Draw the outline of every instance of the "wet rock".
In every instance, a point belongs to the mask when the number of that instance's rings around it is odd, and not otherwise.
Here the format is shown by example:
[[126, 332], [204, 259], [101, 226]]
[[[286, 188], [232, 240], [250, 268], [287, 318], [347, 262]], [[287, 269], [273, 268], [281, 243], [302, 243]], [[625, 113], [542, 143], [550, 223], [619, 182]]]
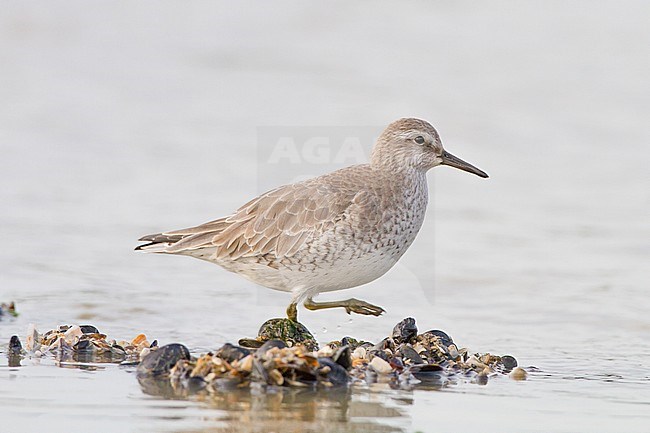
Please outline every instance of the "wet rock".
[[408, 343], [417, 336], [418, 331], [415, 323], [415, 319], [411, 317], [408, 317], [399, 322], [393, 329], [391, 336], [393, 340], [396, 344]]
[[288, 319], [280, 318], [267, 320], [260, 328], [258, 332], [258, 340], [265, 341], [273, 339], [283, 340], [289, 347], [297, 345], [304, 345], [309, 351], [318, 350], [318, 344], [309, 330], [303, 324]]
[[289, 348], [298, 345], [302, 345], [311, 351], [318, 350], [318, 343], [308, 329], [300, 323], [284, 318], [268, 319], [260, 328], [256, 339], [243, 338], [239, 340], [239, 345], [248, 348], [259, 348], [265, 342], [269, 340], [280, 340], [286, 343]]
[[155, 376], [169, 373], [172, 367], [180, 360], [189, 360], [190, 358], [189, 350], [184, 345], [173, 343], [161, 347], [145, 356], [137, 368], [137, 374], [141, 376], [144, 375]]

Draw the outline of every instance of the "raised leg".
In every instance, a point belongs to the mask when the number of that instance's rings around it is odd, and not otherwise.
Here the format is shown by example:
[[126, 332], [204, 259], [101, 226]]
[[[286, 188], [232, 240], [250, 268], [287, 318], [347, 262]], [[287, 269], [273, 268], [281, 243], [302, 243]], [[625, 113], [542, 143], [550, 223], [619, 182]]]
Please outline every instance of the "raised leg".
[[288, 319], [293, 320], [291, 321], [297, 322], [297, 304], [293, 301], [287, 308], [286, 312]]
[[358, 314], [379, 316], [386, 311], [382, 308], [371, 304], [364, 301], [353, 298], [341, 301], [316, 302], [309, 296], [304, 303], [305, 308], [311, 310], [315, 310], [333, 308], [345, 308], [346, 312], [349, 314], [353, 312]]

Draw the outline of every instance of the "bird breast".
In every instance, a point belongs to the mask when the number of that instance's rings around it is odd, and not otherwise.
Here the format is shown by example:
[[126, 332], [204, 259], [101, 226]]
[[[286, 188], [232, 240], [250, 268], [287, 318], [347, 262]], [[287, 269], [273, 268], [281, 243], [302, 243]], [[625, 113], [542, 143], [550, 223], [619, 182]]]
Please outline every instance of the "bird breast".
[[299, 275], [304, 278], [302, 285], [316, 287], [321, 291], [337, 290], [354, 287], [374, 280], [390, 270], [411, 245], [423, 223], [428, 200], [426, 179], [423, 175], [406, 179], [394, 178], [377, 186], [369, 186], [361, 190], [340, 221], [330, 230], [313, 239], [297, 254], [288, 261], [286, 269], [291, 271], [300, 270]]

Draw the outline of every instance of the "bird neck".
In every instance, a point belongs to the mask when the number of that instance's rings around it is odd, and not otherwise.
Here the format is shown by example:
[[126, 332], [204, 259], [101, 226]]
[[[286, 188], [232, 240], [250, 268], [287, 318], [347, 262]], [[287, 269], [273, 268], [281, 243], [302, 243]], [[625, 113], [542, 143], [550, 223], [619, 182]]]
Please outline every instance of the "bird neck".
[[398, 164], [370, 164], [370, 167], [377, 172], [376, 179], [381, 179], [385, 182], [393, 187], [399, 188], [406, 196], [419, 195], [428, 195], [428, 187], [426, 175], [426, 171], [415, 166]]

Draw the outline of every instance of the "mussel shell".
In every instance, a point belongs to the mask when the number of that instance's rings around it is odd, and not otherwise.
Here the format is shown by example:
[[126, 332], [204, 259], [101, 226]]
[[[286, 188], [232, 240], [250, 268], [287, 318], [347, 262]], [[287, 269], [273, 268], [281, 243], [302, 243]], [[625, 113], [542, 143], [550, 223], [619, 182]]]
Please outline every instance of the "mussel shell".
[[376, 344], [370, 348], [369, 352], [376, 351], [382, 351], [385, 349], [392, 349], [394, 346], [392, 339], [388, 337], [386, 337]]
[[83, 334], [97, 334], [101, 333], [99, 331], [95, 326], [91, 325], [79, 325], [80, 328]]
[[348, 371], [352, 365], [351, 352], [350, 346], [343, 346], [336, 350], [336, 352], [332, 355], [331, 359], [336, 363]]
[[8, 349], [9, 354], [12, 355], [20, 354], [22, 350], [22, 345], [18, 336], [15, 335], [10, 338]]
[[329, 371], [326, 375], [327, 380], [333, 385], [343, 385], [347, 384], [350, 378], [346, 370], [340, 365], [335, 362], [329, 358], [319, 358], [318, 360], [321, 367], [329, 367]]
[[152, 351], [143, 358], [141, 363], [137, 366], [137, 375], [149, 375], [153, 376], [167, 374], [176, 363], [181, 359], [188, 360], [190, 359], [190, 353], [186, 346], [177, 343], [173, 343], [161, 347], [158, 349]]
[[245, 338], [241, 338], [238, 342], [239, 346], [246, 348], [249, 348], [256, 349], [262, 346], [263, 342], [259, 340], [255, 339]]
[[189, 378], [188, 377], [186, 385], [188, 389], [188, 391], [192, 393], [197, 392], [203, 389], [207, 386], [207, 383], [202, 377], [198, 376], [193, 376]]
[[436, 384], [444, 382], [444, 369], [440, 365], [434, 364], [419, 364], [413, 366], [409, 368], [409, 372], [419, 380], [423, 382], [431, 384], [432, 383]]
[[404, 360], [408, 360], [412, 364], [423, 364], [426, 362], [422, 358], [411, 346], [402, 343], [398, 349], [398, 353]]
[[396, 344], [406, 343], [410, 342], [413, 338], [417, 336], [418, 331], [415, 323], [415, 319], [411, 317], [408, 317], [399, 322], [393, 329], [391, 336]]
[[378, 357], [388, 362], [390, 361], [390, 356], [383, 350], [378, 350], [373, 348], [367, 352], [368, 354], [369, 360], [373, 360], [373, 357]]
[[500, 358], [500, 361], [505, 371], [510, 371], [514, 369], [514, 368], [518, 366], [518, 364], [517, 360], [513, 357], [509, 355], [505, 355]]
[[229, 343], [225, 343], [221, 348], [217, 350], [215, 355], [224, 360], [230, 363], [242, 359], [250, 354], [252, 352], [248, 349], [243, 347], [233, 345]]
[[255, 353], [255, 357], [260, 357], [265, 353], [272, 348], [278, 348], [282, 349], [287, 347], [286, 343], [281, 340], [273, 339], [267, 341], [259, 347]]
[[446, 347], [454, 343], [453, 339], [447, 334], [443, 331], [439, 330], [431, 330], [419, 335], [418, 337], [426, 339], [432, 336], [439, 338], [442, 345]]

